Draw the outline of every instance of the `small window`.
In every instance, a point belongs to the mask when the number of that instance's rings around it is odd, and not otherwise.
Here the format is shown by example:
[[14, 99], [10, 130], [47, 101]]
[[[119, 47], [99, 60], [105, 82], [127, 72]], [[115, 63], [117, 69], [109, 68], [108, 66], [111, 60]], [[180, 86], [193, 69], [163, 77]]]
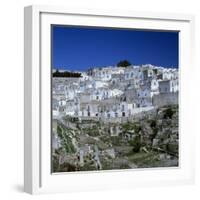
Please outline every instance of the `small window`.
[[133, 77], [134, 73], [133, 75], [133, 71], [131, 74], [131, 77]]

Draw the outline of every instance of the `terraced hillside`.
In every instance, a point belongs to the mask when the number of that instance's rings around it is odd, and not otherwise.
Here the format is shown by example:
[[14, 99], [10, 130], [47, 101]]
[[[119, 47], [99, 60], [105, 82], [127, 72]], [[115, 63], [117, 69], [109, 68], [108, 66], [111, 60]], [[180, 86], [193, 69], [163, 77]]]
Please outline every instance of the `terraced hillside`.
[[178, 146], [179, 141], [178, 124], [178, 105], [172, 105], [154, 109], [153, 111], [145, 113], [123, 123], [106, 123], [90, 120], [79, 120], [75, 118], [65, 117], [55, 121], [55, 124], [53, 134], [53, 140], [56, 144], [53, 148], [53, 157], [52, 161], [53, 165], [53, 172], [76, 171], [106, 170], [117, 169], [147, 168], [154, 167], [171, 167], [178, 166], [178, 159], [179, 155]]

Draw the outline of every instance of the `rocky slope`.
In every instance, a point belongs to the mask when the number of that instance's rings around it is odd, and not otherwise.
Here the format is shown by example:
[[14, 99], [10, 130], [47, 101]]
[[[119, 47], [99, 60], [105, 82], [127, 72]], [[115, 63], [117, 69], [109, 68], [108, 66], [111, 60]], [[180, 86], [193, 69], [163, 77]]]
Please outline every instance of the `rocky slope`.
[[64, 171], [102, 170], [121, 169], [139, 168], [160, 167], [167, 167], [178, 166], [179, 145], [178, 147], [179, 140], [178, 125], [178, 106], [174, 105], [157, 108], [150, 112], [144, 113], [135, 117], [135, 118], [122, 124], [114, 123], [105, 123], [94, 121], [79, 121], [75, 119], [67, 118], [57, 123], [57, 134], [61, 143], [60, 148], [53, 150], [53, 172]]

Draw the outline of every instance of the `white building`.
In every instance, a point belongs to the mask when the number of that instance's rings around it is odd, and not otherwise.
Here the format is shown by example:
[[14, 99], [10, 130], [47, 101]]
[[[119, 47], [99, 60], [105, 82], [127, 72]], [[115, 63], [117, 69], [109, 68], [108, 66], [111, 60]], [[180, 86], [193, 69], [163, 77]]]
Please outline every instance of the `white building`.
[[164, 81], [159, 81], [159, 91], [160, 93], [164, 93], [177, 92], [179, 90], [178, 85], [178, 80], [162, 80]]
[[53, 82], [53, 100], [52, 104], [53, 112], [53, 117], [57, 117], [61, 115], [66, 115], [84, 117], [96, 117], [97, 119], [104, 118], [104, 119], [129, 117], [142, 111], [152, 109], [153, 104], [152, 100], [155, 95], [171, 93], [175, 93], [178, 92], [178, 70], [174, 68], [166, 68], [153, 66], [148, 64], [149, 65], [135, 66], [130, 66], [125, 68], [113, 66], [98, 68], [94, 68], [87, 72], [82, 72], [80, 78], [55, 78]]

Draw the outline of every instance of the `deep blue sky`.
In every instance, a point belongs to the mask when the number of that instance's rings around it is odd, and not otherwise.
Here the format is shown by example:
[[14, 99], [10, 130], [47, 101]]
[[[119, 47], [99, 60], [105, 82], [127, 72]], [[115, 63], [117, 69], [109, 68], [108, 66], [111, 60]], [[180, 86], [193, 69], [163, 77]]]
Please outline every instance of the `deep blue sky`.
[[103, 66], [114, 65], [120, 61], [125, 59], [136, 65], [143, 64], [152, 64], [165, 67], [178, 67], [178, 32], [167, 32], [145, 31], [118, 29], [103, 29], [87, 27], [78, 27], [56, 26], [52, 26], [52, 63], [54, 69], [59, 69], [78, 70], [83, 71], [95, 66], [99, 67]]

